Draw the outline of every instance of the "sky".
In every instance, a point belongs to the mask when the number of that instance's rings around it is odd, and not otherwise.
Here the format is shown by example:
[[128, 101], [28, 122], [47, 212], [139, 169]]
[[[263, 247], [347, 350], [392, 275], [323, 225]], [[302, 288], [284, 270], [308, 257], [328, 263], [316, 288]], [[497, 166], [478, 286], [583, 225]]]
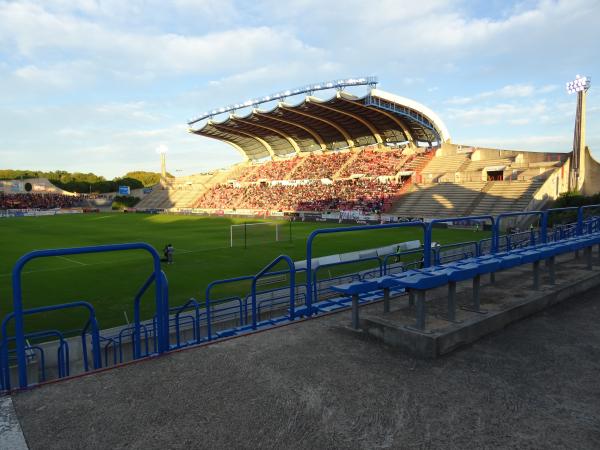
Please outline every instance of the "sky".
[[0, 0], [0, 168], [91, 172], [111, 178], [136, 170], [159, 171], [160, 161], [156, 149], [162, 145], [168, 147], [167, 169], [175, 175], [185, 175], [228, 166], [241, 160], [238, 152], [226, 144], [188, 133], [187, 121], [208, 110], [315, 82], [373, 75], [379, 78], [379, 88], [420, 102], [437, 112], [447, 126], [455, 144], [543, 151], [570, 151], [572, 144], [576, 97], [566, 93], [565, 84], [579, 74], [593, 77], [587, 104], [587, 143], [600, 160], [600, 85], [594, 86], [594, 75], [600, 75], [600, 0], [487, 1], [329, 0], [36, 0], [20, 1]]

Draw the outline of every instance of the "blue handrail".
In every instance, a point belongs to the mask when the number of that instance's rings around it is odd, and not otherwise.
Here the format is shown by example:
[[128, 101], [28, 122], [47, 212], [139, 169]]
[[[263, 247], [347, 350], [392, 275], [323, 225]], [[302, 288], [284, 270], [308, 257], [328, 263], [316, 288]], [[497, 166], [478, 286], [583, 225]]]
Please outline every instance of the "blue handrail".
[[579, 207], [578, 214], [578, 225], [577, 234], [580, 235], [583, 233], [584, 210], [594, 208], [600, 208], [600, 204], [594, 204], [590, 205], [586, 205]]
[[150, 275], [140, 288], [136, 294], [134, 298], [134, 326], [135, 330], [134, 349], [134, 358], [137, 359], [140, 357], [141, 349], [140, 350], [141, 340], [140, 327], [141, 319], [140, 306], [141, 300], [143, 296], [146, 291], [152, 284], [156, 278], [155, 272], [152, 272]]
[[170, 312], [176, 311], [175, 317], [176, 329], [176, 338], [177, 346], [180, 347], [180, 327], [179, 318], [181, 313], [186, 309], [193, 305], [195, 313], [195, 320], [193, 324], [193, 332], [196, 343], [200, 343], [200, 310], [199, 312], [200, 304], [194, 298], [190, 298], [186, 303], [180, 306], [172, 308]]
[[254, 276], [242, 276], [228, 279], [218, 280], [212, 282], [208, 284], [205, 290], [205, 305], [207, 325], [207, 339], [212, 341], [211, 307], [211, 302], [210, 295], [211, 291], [215, 286], [222, 285], [234, 282], [245, 281], [249, 281], [254, 279]]
[[429, 222], [426, 227], [425, 231], [424, 244], [424, 267], [431, 267], [431, 252], [432, 238], [433, 228], [436, 223], [440, 223], [455, 222], [465, 220], [490, 220], [493, 227], [495, 223], [494, 217], [490, 215], [480, 215], [478, 216], [470, 216], [451, 218], [445, 218], [435, 219]]
[[295, 285], [296, 269], [293, 261], [288, 255], [280, 255], [254, 276], [252, 280], [251, 291], [252, 301], [251, 305], [252, 309], [252, 329], [257, 329], [257, 313], [256, 290], [257, 280], [269, 273], [268, 271], [280, 262], [284, 261], [288, 264], [290, 277], [290, 320], [295, 320]]
[[[164, 300], [163, 279], [158, 275], [161, 270], [159, 253], [147, 243], [129, 243], [127, 244], [116, 244], [75, 248], [69, 248], [32, 251], [22, 256], [15, 264], [12, 271], [13, 309], [15, 321], [15, 332], [19, 379], [19, 386], [23, 389], [28, 387], [27, 379], [25, 345], [24, 312], [22, 294], [22, 287], [21, 274], [25, 265], [32, 260], [39, 258], [83, 254], [130, 250], [146, 250], [152, 257], [157, 286], [155, 298], [158, 320], [158, 351], [161, 353], [168, 350], [168, 333], [167, 312], [164, 308]], [[95, 357], [101, 363], [98, 353]]]
[[548, 211], [527, 211], [525, 212], [520, 212], [504, 213], [500, 214], [496, 217], [496, 221], [493, 227], [493, 239], [492, 253], [498, 253], [499, 243], [500, 224], [503, 218], [514, 217], [527, 216], [532, 215], [539, 216], [541, 220], [540, 232], [542, 244], [547, 242], [547, 225]]
[[[69, 350], [68, 343], [65, 339], [63, 333], [58, 330], [45, 330], [43, 331], [32, 332], [25, 335], [25, 339], [37, 339], [54, 336], [58, 338], [59, 344], [57, 351], [58, 376], [63, 377], [69, 375]], [[2, 373], [1, 375], [2, 379], [1, 385], [6, 391], [11, 389], [9, 360], [9, 353], [16, 353], [16, 349], [8, 351], [9, 342], [16, 341], [16, 337], [8, 337], [6, 333], [6, 328], [9, 318], [5, 318], [2, 325], [3, 333], [2, 343], [0, 345]], [[43, 376], [45, 379], [45, 360], [43, 352], [42, 352]], [[28, 344], [25, 349], [32, 348]], [[13, 313], [8, 314], [12, 317]]]
[[[383, 262], [379, 256], [365, 258], [349, 261], [343, 261], [327, 264], [320, 265], [316, 267], [313, 271], [313, 288], [314, 292], [313, 303], [316, 303], [318, 300], [318, 272], [323, 268], [332, 268], [330, 267], [359, 263], [371, 261], [377, 261], [378, 264], [379, 276], [383, 276], [384, 272], [383, 267]], [[326, 279], [320, 281], [328, 281]]]
[[312, 248], [314, 239], [319, 235], [326, 234], [349, 232], [364, 231], [380, 229], [387, 229], [413, 227], [420, 227], [424, 234], [426, 227], [424, 223], [419, 221], [420, 222], [408, 222], [388, 224], [382, 224], [361, 226], [332, 228], [319, 229], [312, 231], [307, 240], [306, 249], [306, 255], [307, 289], [307, 296], [306, 307], [307, 315], [311, 315], [313, 312], [313, 295], [312, 270]]

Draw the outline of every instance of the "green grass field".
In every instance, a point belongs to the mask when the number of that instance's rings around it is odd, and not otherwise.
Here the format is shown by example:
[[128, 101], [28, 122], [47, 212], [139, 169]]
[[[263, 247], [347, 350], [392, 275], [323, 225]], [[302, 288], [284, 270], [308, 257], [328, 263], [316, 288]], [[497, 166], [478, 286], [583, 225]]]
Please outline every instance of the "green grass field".
[[[265, 242], [265, 238], [255, 240], [249, 232], [248, 248], [230, 246], [230, 224], [243, 223], [244, 219], [212, 218], [188, 216], [98, 213], [93, 214], [1, 219], [0, 226], [2, 241], [2, 257], [0, 261], [0, 317], [12, 310], [11, 271], [16, 259], [31, 250], [133, 242], [147, 242], [160, 251], [168, 241], [175, 247], [175, 264], [162, 266], [169, 280], [170, 306], [181, 305], [191, 297], [204, 301], [206, 284], [214, 280], [256, 273], [280, 254], [287, 254], [295, 260], [305, 259], [306, 238], [310, 232], [318, 228], [337, 226], [333, 224], [293, 222], [292, 227], [292, 241], [288, 239], [288, 223], [282, 224], [282, 236], [287, 240], [280, 242]], [[124, 324], [133, 318], [133, 297], [152, 270], [151, 257], [142, 250], [99, 254], [47, 258], [35, 260], [26, 265], [23, 275], [23, 295], [25, 308], [83, 300], [93, 303], [102, 329]], [[422, 231], [419, 227], [398, 229], [351, 232], [319, 237], [315, 240], [314, 257], [377, 247], [398, 242], [422, 238]], [[73, 310], [27, 317], [27, 331], [50, 328], [67, 330], [82, 327], [85, 316]], [[434, 240], [443, 243], [479, 240], [486, 237], [488, 233], [469, 230], [435, 229]], [[239, 284], [218, 290], [212, 295], [216, 298], [249, 292], [248, 284]], [[143, 297], [142, 318], [150, 318], [154, 312], [153, 290]], [[364, 263], [343, 268], [349, 273], [366, 267]]]

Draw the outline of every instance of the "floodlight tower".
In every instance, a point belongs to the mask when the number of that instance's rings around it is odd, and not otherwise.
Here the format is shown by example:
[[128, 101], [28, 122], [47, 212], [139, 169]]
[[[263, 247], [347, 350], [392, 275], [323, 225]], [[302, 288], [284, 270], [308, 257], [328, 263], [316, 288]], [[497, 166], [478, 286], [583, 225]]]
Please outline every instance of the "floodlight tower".
[[574, 81], [566, 83], [566, 89], [569, 94], [577, 93], [577, 108], [576, 112], [574, 134], [569, 183], [569, 190], [580, 190], [583, 184], [585, 175], [585, 118], [586, 96], [591, 84], [591, 78], [588, 76], [583, 76], [577, 75]]
[[168, 149], [164, 144], [162, 144], [157, 147], [156, 152], [160, 155], [161, 165], [161, 179], [162, 181], [166, 181], [166, 156]]

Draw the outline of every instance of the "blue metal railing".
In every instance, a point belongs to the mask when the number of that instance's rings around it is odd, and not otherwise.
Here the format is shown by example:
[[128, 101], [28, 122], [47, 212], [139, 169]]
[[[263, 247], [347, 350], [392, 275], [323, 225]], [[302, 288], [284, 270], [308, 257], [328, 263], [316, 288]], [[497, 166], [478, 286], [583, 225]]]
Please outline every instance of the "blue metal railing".
[[[155, 354], [184, 346], [202, 343], [201, 322], [206, 319], [206, 336], [209, 341], [219, 335], [226, 335], [228, 330], [214, 335], [213, 326], [216, 318], [227, 321], [238, 318], [238, 325], [246, 331], [260, 327], [261, 314], [267, 307], [276, 308], [289, 304], [289, 314], [283, 319], [294, 320], [299, 312], [298, 301], [306, 303], [302, 314], [310, 315], [317, 311], [313, 306], [319, 297], [320, 285], [361, 274], [347, 274], [319, 279], [319, 273], [329, 267], [372, 260], [377, 262], [377, 267], [372, 270], [374, 276], [386, 274], [395, 257], [423, 253], [422, 265], [427, 266], [444, 262], [444, 250], [458, 249], [457, 257], [483, 254], [489, 247], [490, 253], [501, 251], [500, 243], [503, 239], [503, 250], [509, 251], [513, 248], [600, 232], [600, 217], [585, 214], [593, 208], [600, 208], [600, 205], [589, 205], [578, 208], [558, 208], [542, 211], [507, 213], [496, 216], [475, 216], [437, 219], [428, 223], [414, 222], [322, 229], [313, 231], [306, 240], [306, 292], [298, 294], [295, 264], [288, 255], [281, 255], [255, 275], [214, 281], [207, 286], [203, 311], [198, 301], [191, 299], [181, 306], [169, 308], [168, 282], [160, 267], [160, 260], [155, 250], [147, 244], [139, 243], [68, 249], [34, 251], [19, 259], [13, 269], [13, 299], [14, 311], [5, 317], [2, 326], [2, 338], [0, 352], [0, 388], [10, 389], [9, 361], [17, 361], [20, 388], [27, 387], [27, 352], [40, 352], [42, 379], [45, 378], [45, 357], [43, 347], [26, 344], [25, 338], [57, 337], [59, 342], [57, 358], [59, 377], [69, 375], [68, 343], [60, 331], [52, 330], [28, 334], [24, 332], [24, 315], [84, 306], [90, 314], [81, 332], [84, 371], [90, 370], [87, 347], [90, 335], [92, 344], [93, 369], [101, 367], [103, 354], [105, 366], [109, 364], [110, 350], [114, 364], [123, 361], [123, 341], [131, 337], [134, 359], [150, 355], [149, 342], [153, 338]], [[94, 309], [88, 302], [78, 302], [24, 310], [22, 303], [21, 274], [26, 263], [35, 258], [121, 250], [144, 250], [150, 253], [154, 261], [152, 273], [137, 292], [134, 301], [134, 323], [132, 327], [124, 328], [114, 337], [100, 337]], [[367, 231], [418, 226], [423, 232], [424, 248], [357, 261], [347, 261], [319, 266], [312, 270], [314, 239], [321, 234]], [[457, 222], [465, 220], [488, 220], [492, 222], [492, 237], [481, 240], [449, 244], [432, 248], [432, 235], [435, 223]], [[247, 280], [252, 286], [245, 302], [239, 297], [210, 299], [211, 291], [215, 286]], [[533, 216], [538, 218], [540, 226], [523, 233], [500, 235], [501, 224], [510, 217]], [[156, 311], [151, 324], [140, 323], [140, 304], [143, 296], [153, 284], [156, 285]], [[260, 279], [275, 274], [290, 274], [287, 286], [265, 291], [256, 290]], [[551, 215], [568, 210], [577, 210], [577, 222], [572, 224], [559, 224], [548, 233], [548, 221]], [[8, 337], [6, 331], [8, 320], [15, 319], [15, 337]], [[183, 342], [182, 327], [192, 330], [193, 339]], [[284, 261], [288, 266], [286, 270], [271, 272], [274, 267]], [[170, 333], [174, 328], [176, 344], [170, 345]], [[272, 293], [270, 298], [260, 299], [260, 295]], [[145, 341], [145, 352], [140, 348]], [[17, 345], [12, 351], [12, 341]]]
[[420, 227], [425, 234], [426, 225], [422, 222], [404, 222], [402, 223], [384, 224], [350, 227], [328, 228], [315, 230], [308, 236], [306, 247], [306, 254], [307, 290], [306, 314], [310, 316], [313, 312], [313, 301], [312, 258], [313, 242], [316, 237], [323, 234], [328, 234], [349, 232], [368, 231], [379, 229], [388, 229], [412, 227]]
[[[153, 247], [145, 243], [131, 243], [129, 244], [117, 244], [76, 248], [70, 248], [47, 250], [38, 250], [25, 254], [15, 263], [12, 273], [13, 307], [13, 311], [15, 322], [16, 352], [18, 364], [19, 386], [23, 389], [28, 386], [26, 365], [24, 317], [25, 311], [23, 305], [21, 273], [26, 264], [35, 259], [69, 255], [85, 254], [131, 250], [143, 250], [149, 252], [152, 258], [157, 287], [155, 297], [158, 320], [158, 349], [160, 353], [168, 350], [168, 329], [167, 316], [168, 306], [166, 309], [163, 287], [163, 278], [159, 275], [161, 271], [159, 255]], [[95, 363], [100, 367], [101, 361], [99, 351], [99, 338], [96, 342], [97, 346], [93, 350]], [[62, 304], [62, 308], [68, 307]]]
[[[493, 227], [493, 242], [492, 253], [498, 253], [500, 230], [500, 225], [503, 219], [513, 217], [536, 216], [540, 218], [540, 228], [541, 242], [543, 243], [547, 242], [547, 225], [548, 211], [528, 211], [524, 212], [503, 213], [496, 216], [496, 221]], [[531, 244], [534, 245], [535, 241], [534, 233], [531, 233]]]
[[251, 287], [251, 296], [252, 304], [251, 302], [252, 314], [252, 329], [256, 329], [258, 320], [257, 315], [256, 286], [258, 280], [268, 274], [270, 270], [282, 261], [286, 262], [288, 265], [290, 277], [290, 283], [289, 290], [290, 294], [289, 309], [289, 319], [293, 321], [295, 318], [295, 287], [296, 269], [293, 261], [288, 255], [280, 255], [253, 277]]
[[495, 223], [494, 217], [490, 215], [482, 215], [478, 216], [469, 216], [454, 218], [446, 218], [436, 219], [429, 222], [426, 227], [424, 234], [424, 267], [431, 267], [431, 259], [432, 239], [433, 229], [435, 224], [440, 223], [456, 222], [469, 220], [473, 221], [474, 220], [490, 220], [493, 227]]

